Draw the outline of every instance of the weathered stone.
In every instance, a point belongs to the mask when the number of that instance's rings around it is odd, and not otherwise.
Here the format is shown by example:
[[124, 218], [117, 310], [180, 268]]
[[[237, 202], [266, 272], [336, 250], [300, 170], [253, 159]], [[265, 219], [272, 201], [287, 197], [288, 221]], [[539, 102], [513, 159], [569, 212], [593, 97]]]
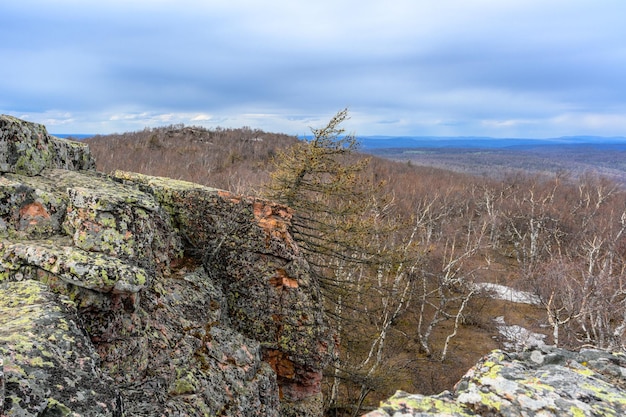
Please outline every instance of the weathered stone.
[[91, 156], [86, 145], [75, 142], [63, 140], [50, 136], [43, 125], [27, 122], [8, 115], [0, 115], [0, 172], [18, 173], [29, 176], [38, 175], [46, 168], [59, 168], [71, 170], [95, 170], [95, 162]]
[[224, 326], [229, 322], [224, 298], [220, 288], [214, 285], [202, 267], [189, 269], [185, 267], [176, 270], [169, 278], [158, 275], [150, 291], [144, 291], [139, 308], [130, 316], [120, 312], [104, 317], [100, 314], [86, 313], [91, 335], [104, 362], [103, 366], [123, 389], [126, 411], [131, 415], [186, 415], [278, 416], [279, 400], [276, 376], [268, 364], [262, 361], [259, 343]]
[[67, 189], [69, 200], [66, 218], [64, 224], [68, 233], [73, 239], [76, 246], [88, 251], [99, 252], [131, 261], [149, 269], [153, 269], [156, 261], [166, 261], [182, 249], [180, 239], [176, 239], [174, 231], [168, 223], [170, 219], [161, 211], [152, 197], [134, 189], [108, 181], [100, 181], [96, 184], [92, 184], [88, 187], [75, 187]]
[[626, 355], [594, 350], [583, 350], [575, 352], [544, 346], [520, 353], [510, 353], [495, 351], [481, 359], [457, 384], [453, 393], [446, 392], [435, 396], [412, 395], [400, 392], [382, 404], [378, 410], [368, 413], [367, 417], [377, 417], [401, 415], [406, 416], [524, 416], [626, 416]]
[[144, 190], [154, 195], [167, 211], [173, 214], [176, 227], [202, 255], [204, 264], [211, 277], [219, 281], [223, 288], [234, 327], [249, 338], [259, 341], [263, 347], [263, 356], [276, 372], [283, 402], [283, 414], [287, 414], [306, 403], [305, 412], [293, 412], [293, 415], [322, 414], [321, 391], [322, 370], [333, 355], [334, 340], [323, 315], [319, 290], [311, 281], [308, 264], [302, 257], [289, 232], [291, 211], [285, 206], [261, 200], [236, 196], [227, 192], [190, 183], [124, 172], [112, 174], [127, 184], [137, 184]]
[[82, 308], [95, 307], [105, 310], [106, 301], [94, 301], [99, 299], [95, 293], [76, 291], [83, 289], [98, 293], [112, 293], [104, 300], [110, 300], [112, 295], [123, 296], [133, 296], [146, 286], [147, 274], [143, 269], [125, 263], [119, 259], [99, 254], [86, 252], [73, 246], [69, 246], [70, 242], [66, 239], [20, 242], [0, 241], [0, 282], [5, 280], [14, 281], [25, 279], [38, 279], [47, 283], [62, 293], [74, 298]]
[[78, 325], [79, 321], [73, 303], [50, 292], [44, 284], [30, 280], [20, 282], [0, 283], [0, 355], [4, 360], [4, 404], [2, 408], [2, 416], [122, 416], [122, 399], [110, 380], [99, 368], [100, 359], [94, 350], [90, 341]]
[[[37, 289], [40, 298], [29, 298], [26, 310], [14, 304], [7, 304], [6, 317], [46, 310], [32, 320], [50, 326], [40, 334], [48, 339], [40, 343], [29, 327], [15, 327], [16, 320], [0, 322], [0, 334], [12, 334], [20, 344], [0, 339], [0, 356], [10, 354], [4, 358], [4, 405], [0, 404], [0, 415], [26, 415], [39, 406], [37, 415], [117, 415], [123, 401], [126, 416], [193, 416], [216, 415], [241, 416], [321, 416], [321, 370], [333, 354], [334, 340], [322, 313], [319, 290], [309, 275], [308, 265], [290, 235], [291, 210], [283, 206], [185, 182], [126, 173], [109, 176], [93, 171], [87, 147], [49, 136], [43, 127], [5, 116], [0, 127], [0, 237], [0, 287], [12, 294], [21, 294], [26, 288]], [[31, 377], [19, 386], [13, 385], [15, 367], [16, 349], [38, 350], [42, 346], [62, 352], [78, 349], [62, 338], [64, 334], [76, 341], [73, 330], [81, 331], [80, 347], [90, 351], [95, 361], [75, 364], [62, 357], [66, 372], [61, 383], [52, 377], [36, 378], [48, 369], [46, 359], [34, 359]], [[73, 387], [82, 387], [83, 364], [102, 377], [90, 397], [80, 391], [79, 397], [94, 399], [91, 408], [82, 408], [63, 396]], [[103, 383], [109, 391], [98, 389]]]
[[60, 232], [66, 209], [67, 200], [58, 194], [45, 189], [35, 188], [27, 183], [4, 175], [0, 180], [0, 236], [11, 236], [25, 238], [37, 238], [51, 236]]
[[93, 172], [76, 172], [61, 170], [45, 170], [37, 178], [11, 174], [0, 177], [0, 235], [24, 239], [34, 239], [62, 234], [70, 234], [76, 246], [87, 251], [99, 252], [127, 260], [151, 271], [158, 266], [167, 266], [170, 260], [180, 255], [182, 250], [181, 240], [172, 227], [169, 216], [156, 202], [152, 196], [134, 188], [124, 186], [101, 174]]

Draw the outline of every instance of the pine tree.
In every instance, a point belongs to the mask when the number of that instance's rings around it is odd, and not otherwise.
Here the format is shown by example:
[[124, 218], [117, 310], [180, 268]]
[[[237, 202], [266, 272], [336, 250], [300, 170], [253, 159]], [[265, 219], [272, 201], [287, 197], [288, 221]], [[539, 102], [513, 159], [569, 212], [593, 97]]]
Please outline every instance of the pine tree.
[[341, 397], [346, 395], [345, 386], [357, 387], [357, 397], [350, 402], [360, 405], [371, 390], [387, 384], [380, 374], [386, 337], [391, 324], [407, 305], [411, 284], [407, 279], [407, 268], [403, 258], [411, 244], [396, 252], [389, 252], [389, 246], [393, 219], [386, 218], [389, 204], [381, 185], [375, 183], [370, 179], [369, 159], [357, 154], [358, 143], [353, 135], [347, 135], [339, 125], [348, 118], [348, 111], [344, 109], [336, 114], [324, 128], [312, 130], [313, 138], [281, 152], [276, 156], [270, 182], [267, 188], [267, 197], [290, 206], [294, 210], [293, 223], [293, 235], [311, 265], [322, 291], [327, 315], [333, 322], [342, 346], [340, 359], [328, 373], [327, 403], [329, 408], [340, 407]]
[[345, 131], [338, 126], [348, 118], [348, 110], [344, 109], [336, 114], [325, 128], [312, 129], [313, 137], [310, 141], [303, 141], [292, 147], [278, 153], [274, 161], [274, 170], [267, 188], [267, 197], [274, 201], [286, 204], [294, 210], [294, 237], [313, 265], [317, 267], [326, 268], [337, 263], [330, 260], [363, 261], [367, 252], [365, 242], [371, 230], [370, 214], [373, 188], [371, 182], [364, 178], [365, 170], [370, 159], [356, 156], [358, 144], [354, 135], [344, 135]]

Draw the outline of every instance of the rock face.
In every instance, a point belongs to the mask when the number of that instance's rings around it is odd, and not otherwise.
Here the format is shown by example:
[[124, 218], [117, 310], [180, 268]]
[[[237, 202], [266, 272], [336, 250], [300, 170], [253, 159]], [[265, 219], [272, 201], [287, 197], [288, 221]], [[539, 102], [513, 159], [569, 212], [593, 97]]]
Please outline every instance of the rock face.
[[319, 291], [290, 233], [291, 212], [287, 207], [190, 183], [123, 172], [106, 175], [96, 172], [87, 146], [49, 136], [43, 126], [0, 115], [0, 411], [6, 416], [193, 416], [216, 415], [241, 416], [317, 416], [322, 414], [321, 370], [334, 355], [335, 341], [322, 313]]
[[10, 116], [0, 115], [0, 172], [8, 172], [27, 175], [37, 175], [47, 168], [57, 168], [75, 170], [95, 169], [95, 161], [91, 158], [88, 148], [78, 143], [57, 138], [49, 135], [43, 125], [26, 122]]
[[513, 417], [518, 416], [626, 416], [626, 355], [588, 349], [574, 352], [546, 346], [542, 346], [520, 353], [506, 353], [502, 351], [494, 351], [478, 362], [457, 384], [453, 392], [447, 392], [434, 396], [411, 395], [403, 392], [398, 392], [377, 410], [367, 414], [368, 417], [406, 416], [452, 416], [456, 417], [473, 416]]

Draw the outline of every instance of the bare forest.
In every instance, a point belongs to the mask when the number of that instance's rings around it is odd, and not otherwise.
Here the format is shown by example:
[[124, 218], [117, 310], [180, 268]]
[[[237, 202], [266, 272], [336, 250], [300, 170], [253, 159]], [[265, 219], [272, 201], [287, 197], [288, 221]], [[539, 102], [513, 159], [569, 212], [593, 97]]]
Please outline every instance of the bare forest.
[[[520, 349], [532, 341], [518, 338], [512, 348], [510, 338], [500, 330], [502, 323], [543, 335], [543, 342], [569, 348], [588, 346], [624, 351], [626, 324], [626, 193], [621, 183], [588, 170], [576, 175], [541, 170], [509, 171], [488, 175], [454, 171], [405, 161], [401, 162], [360, 153], [357, 141], [340, 129], [347, 112], [339, 112], [327, 125], [313, 131], [313, 140], [303, 142], [294, 137], [251, 129], [208, 129], [178, 125], [87, 139], [100, 171], [126, 170], [181, 179], [282, 202], [295, 208], [294, 235], [305, 252], [322, 289], [328, 316], [338, 333], [341, 355], [327, 370], [324, 383], [327, 416], [359, 415], [399, 389], [428, 395], [449, 389], [480, 357], [495, 348]], [[497, 284], [530, 294], [527, 301], [500, 299], [493, 294]]]

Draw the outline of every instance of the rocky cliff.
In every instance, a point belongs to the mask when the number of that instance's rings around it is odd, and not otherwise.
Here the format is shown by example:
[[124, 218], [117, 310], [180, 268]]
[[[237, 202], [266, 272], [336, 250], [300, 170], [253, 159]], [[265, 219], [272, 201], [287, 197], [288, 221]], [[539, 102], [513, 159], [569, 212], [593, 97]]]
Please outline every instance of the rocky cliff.
[[88, 148], [82, 144], [51, 137], [43, 126], [0, 115], [0, 411], [7, 416], [189, 416], [219, 415], [238, 416], [321, 416], [321, 371], [334, 354], [335, 344], [332, 333], [324, 319], [318, 287], [309, 274], [308, 266], [290, 235], [291, 212], [287, 207], [185, 182], [121, 172], [108, 175], [96, 172]]
[[[51, 137], [43, 126], [0, 115], [0, 416], [320, 416], [322, 412], [321, 383], [322, 369], [334, 355], [335, 341], [322, 313], [319, 290], [290, 233], [291, 212], [287, 207], [191, 183], [124, 172], [98, 173], [86, 145]], [[492, 352], [479, 361], [451, 391], [430, 397], [399, 392], [367, 416], [371, 417], [406, 416], [626, 416], [626, 355], [588, 349], [572, 352], [543, 345], [518, 353]]]

